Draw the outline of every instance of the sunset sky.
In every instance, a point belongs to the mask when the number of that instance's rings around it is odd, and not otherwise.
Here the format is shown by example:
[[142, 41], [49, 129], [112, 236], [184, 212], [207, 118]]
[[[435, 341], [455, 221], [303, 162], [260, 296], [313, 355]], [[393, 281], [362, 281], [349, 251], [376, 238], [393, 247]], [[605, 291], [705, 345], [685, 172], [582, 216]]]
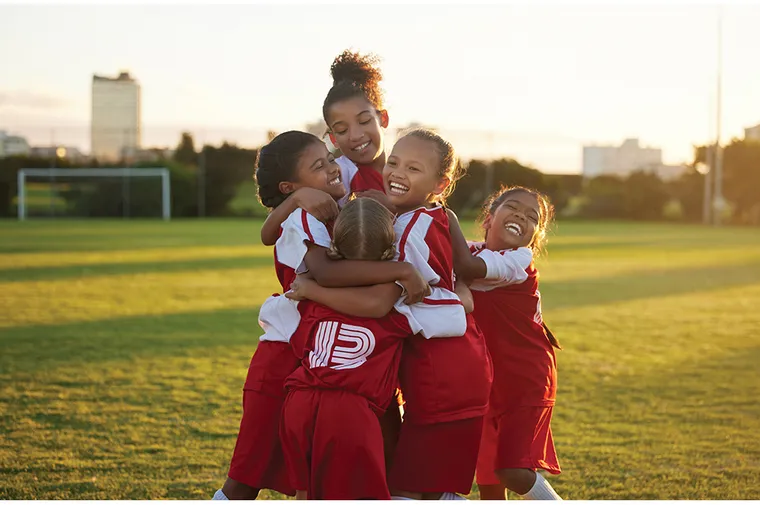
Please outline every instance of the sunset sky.
[[[0, 45], [5, 53], [0, 64], [0, 129], [27, 135], [33, 144], [67, 143], [88, 150], [91, 74], [116, 75], [122, 68], [130, 71], [142, 84], [143, 145], [176, 145], [180, 129], [190, 129], [200, 141], [217, 142], [223, 138], [245, 145], [257, 145], [264, 130], [298, 128], [321, 118], [321, 104], [330, 85], [329, 67], [332, 59], [346, 47], [377, 53], [383, 58], [384, 87], [392, 123], [400, 127], [412, 121], [439, 127], [463, 154], [486, 152], [510, 156], [548, 172], [576, 172], [581, 168], [581, 146], [585, 143], [620, 143], [625, 137], [639, 137], [643, 144], [662, 147], [666, 163], [689, 162], [693, 144], [705, 142], [714, 132], [718, 8], [713, 5], [674, 2], [639, 6], [630, 2], [578, 6], [544, 3], [534, 6], [522, 3], [483, 6], [439, 5], [230, 5], [117, 5], [46, 6], [0, 5]], [[760, 123], [760, 2], [723, 5], [724, 40], [723, 139], [743, 136], [743, 128]]]

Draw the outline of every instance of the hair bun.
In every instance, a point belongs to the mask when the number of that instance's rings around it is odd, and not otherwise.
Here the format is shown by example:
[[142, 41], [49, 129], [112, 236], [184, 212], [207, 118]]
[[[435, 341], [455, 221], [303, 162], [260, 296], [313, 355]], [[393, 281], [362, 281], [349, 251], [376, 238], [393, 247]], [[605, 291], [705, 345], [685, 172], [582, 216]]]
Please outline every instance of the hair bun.
[[346, 50], [335, 58], [331, 66], [330, 71], [333, 78], [333, 85], [346, 81], [350, 82], [362, 87], [376, 87], [382, 79], [382, 72], [377, 66], [380, 60], [378, 56], [371, 54], [362, 56], [357, 52]]

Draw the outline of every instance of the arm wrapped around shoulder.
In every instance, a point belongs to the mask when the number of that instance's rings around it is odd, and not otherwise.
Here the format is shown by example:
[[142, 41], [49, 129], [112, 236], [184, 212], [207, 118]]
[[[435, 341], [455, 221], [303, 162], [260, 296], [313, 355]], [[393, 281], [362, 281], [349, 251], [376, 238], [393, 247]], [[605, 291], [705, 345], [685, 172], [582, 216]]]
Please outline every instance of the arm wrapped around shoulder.
[[455, 293], [443, 288], [433, 286], [430, 295], [421, 302], [410, 305], [405, 304], [400, 299], [395, 305], [396, 311], [405, 316], [413, 332], [421, 334], [426, 339], [435, 338], [458, 337], [463, 336], [467, 329], [467, 320], [464, 306], [459, 298]]
[[480, 258], [485, 262], [487, 271], [485, 279], [498, 281], [511, 284], [518, 284], [524, 282], [528, 277], [526, 270], [530, 265], [533, 259], [532, 251], [526, 247], [521, 247], [515, 250], [499, 251], [493, 251], [486, 249], [481, 250], [476, 256]]

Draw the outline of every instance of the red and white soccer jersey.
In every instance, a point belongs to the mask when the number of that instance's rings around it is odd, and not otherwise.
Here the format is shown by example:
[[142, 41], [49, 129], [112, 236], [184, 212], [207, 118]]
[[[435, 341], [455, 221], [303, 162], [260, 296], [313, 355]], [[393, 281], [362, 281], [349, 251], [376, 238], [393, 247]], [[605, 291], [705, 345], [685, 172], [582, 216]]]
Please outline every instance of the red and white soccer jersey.
[[501, 268], [505, 273], [502, 280], [476, 281], [470, 286], [475, 304], [473, 315], [484, 334], [493, 361], [494, 377], [489, 415], [499, 415], [516, 406], [553, 406], [555, 401], [557, 376], [555, 351], [545, 333], [541, 311], [541, 300], [538, 288], [539, 275], [530, 257], [523, 248], [505, 251], [487, 251], [483, 242], [470, 244], [472, 253], [492, 263], [502, 263], [491, 268]]
[[295, 352], [302, 356], [302, 365], [285, 380], [288, 395], [284, 403], [280, 434], [292, 486], [307, 491], [308, 499], [390, 499], [387, 486], [383, 437], [379, 417], [390, 404], [396, 386], [403, 341], [412, 333], [405, 317], [393, 311], [383, 318], [363, 318], [347, 316], [315, 302], [303, 301], [300, 306], [302, 314], [301, 323], [291, 339]]
[[364, 318], [345, 315], [315, 302], [304, 300], [301, 304], [301, 323], [291, 339], [291, 343], [296, 353], [301, 355], [303, 365], [286, 379], [285, 384], [288, 389], [308, 388], [337, 389], [354, 393], [366, 398], [379, 414], [387, 408], [395, 390], [404, 339], [412, 334], [407, 318], [393, 310], [384, 318]]
[[[412, 317], [409, 322], [418, 321], [423, 329], [428, 328], [427, 334], [423, 331], [407, 340], [402, 358], [400, 380], [405, 400], [405, 422], [422, 423], [448, 422], [482, 415], [486, 413], [492, 374], [490, 360], [483, 337], [472, 317], [466, 315], [459, 299], [454, 293], [453, 254], [446, 210], [440, 206], [431, 209], [421, 208], [399, 215], [394, 224], [397, 240], [397, 259], [413, 264], [432, 287], [432, 295], [406, 309], [397, 304], [397, 311], [410, 310]], [[447, 332], [452, 338], [429, 338], [444, 335], [439, 332]]]
[[341, 179], [348, 193], [338, 202], [341, 207], [348, 201], [352, 193], [357, 193], [373, 189], [383, 192], [385, 192], [383, 179], [381, 173], [370, 166], [366, 165], [358, 165], [349, 159], [345, 155], [336, 159], [341, 171]]
[[[273, 489], [292, 496], [295, 492], [289, 481], [279, 436], [280, 417], [285, 395], [284, 388], [284, 379], [299, 366], [300, 361], [294, 354], [288, 341], [300, 318], [296, 303], [284, 297], [275, 295], [267, 300], [260, 309], [260, 324], [265, 331], [250, 362], [243, 393], [243, 415], [228, 475], [234, 480], [258, 489]], [[288, 290], [303, 262], [307, 250], [306, 241], [327, 247], [331, 241], [324, 224], [297, 208], [281, 226], [281, 235], [275, 246], [275, 268], [284, 292]]]
[[[329, 248], [331, 241], [330, 232], [324, 224], [300, 208], [292, 212], [288, 218], [281, 225], [280, 236], [274, 246], [275, 266], [276, 273], [284, 292], [288, 291], [297, 274], [305, 272], [306, 268], [303, 260], [308, 250], [307, 243]], [[260, 338], [260, 342], [266, 341], [289, 342], [290, 337], [298, 326], [300, 317], [297, 307], [299, 303], [283, 296], [273, 295], [262, 304], [259, 314], [259, 324], [265, 332]]]
[[543, 469], [555, 474], [561, 472], [554, 444], [550, 423], [556, 394], [556, 362], [554, 350], [546, 335], [542, 320], [538, 276], [530, 251], [524, 247], [513, 250], [489, 251], [482, 242], [470, 243], [470, 251], [487, 263], [490, 280], [477, 280], [470, 286], [475, 304], [474, 316], [484, 334], [493, 360], [494, 376], [490, 406], [482, 436], [477, 466], [477, 483], [481, 485], [500, 484], [496, 470], [507, 468], [522, 468]]

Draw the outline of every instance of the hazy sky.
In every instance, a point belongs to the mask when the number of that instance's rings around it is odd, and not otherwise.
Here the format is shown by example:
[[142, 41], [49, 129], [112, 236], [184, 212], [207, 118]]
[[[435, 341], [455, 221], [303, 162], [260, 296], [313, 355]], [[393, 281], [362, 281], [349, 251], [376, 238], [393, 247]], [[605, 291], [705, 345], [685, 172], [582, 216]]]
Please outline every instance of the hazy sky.
[[[211, 143], [225, 137], [245, 145], [256, 145], [264, 129], [302, 128], [305, 122], [321, 119], [321, 103], [331, 83], [328, 69], [333, 58], [346, 47], [375, 52], [383, 58], [384, 87], [392, 123], [401, 126], [413, 120], [439, 127], [464, 154], [484, 149], [511, 156], [549, 172], [580, 170], [582, 143], [619, 143], [626, 137], [639, 137], [645, 145], [662, 146], [666, 162], [688, 161], [692, 146], [713, 135], [717, 49], [717, 7], [708, 5], [610, 3], [580, 6], [515, 4], [482, 6], [262, 5], [122, 5], [42, 6], [0, 5], [0, 128], [28, 135], [35, 144], [75, 143], [89, 150], [88, 124], [92, 73], [114, 75], [126, 68], [142, 83], [144, 144], [177, 144], [179, 128], [188, 128]], [[723, 5], [724, 32], [723, 137], [743, 136], [743, 128], [760, 123], [760, 3]]]

